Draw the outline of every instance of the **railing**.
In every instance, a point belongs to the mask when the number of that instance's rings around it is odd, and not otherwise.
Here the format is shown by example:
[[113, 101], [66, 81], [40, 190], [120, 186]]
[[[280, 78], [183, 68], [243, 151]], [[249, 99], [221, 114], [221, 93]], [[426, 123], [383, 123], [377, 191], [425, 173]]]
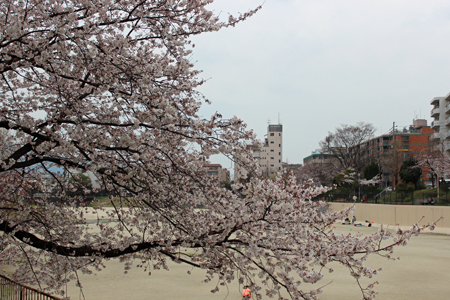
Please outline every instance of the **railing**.
[[392, 191], [392, 188], [385, 188], [384, 190], [375, 196], [375, 199], [379, 199], [386, 195], [388, 193]]
[[437, 107], [431, 110], [431, 116], [436, 115], [434, 114], [439, 114], [439, 107]]
[[[438, 195], [436, 189], [429, 189], [411, 192], [389, 192], [385, 190], [382, 194], [370, 192], [365, 192], [361, 191], [361, 199], [356, 200], [356, 203], [381, 204], [390, 205], [427, 205], [446, 206], [450, 206], [450, 190], [441, 188]], [[333, 194], [324, 197], [319, 196], [314, 200], [323, 200], [329, 202], [354, 203], [353, 196], [358, 195], [358, 191], [353, 192]]]
[[2, 275], [0, 275], [0, 299], [3, 300], [63, 300], [60, 298], [58, 298], [30, 287], [17, 283]]

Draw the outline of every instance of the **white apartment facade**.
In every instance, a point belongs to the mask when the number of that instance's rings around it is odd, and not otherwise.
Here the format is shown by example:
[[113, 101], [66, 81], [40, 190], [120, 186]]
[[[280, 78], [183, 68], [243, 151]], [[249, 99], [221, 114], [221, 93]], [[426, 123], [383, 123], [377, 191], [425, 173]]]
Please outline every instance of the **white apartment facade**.
[[[264, 175], [270, 176], [273, 175], [282, 170], [282, 149], [283, 133], [281, 124], [273, 125], [268, 124], [267, 134], [262, 147], [251, 145], [247, 146], [250, 151], [252, 151], [253, 157], [256, 161], [257, 159], [260, 167]], [[240, 178], [244, 178], [247, 174], [246, 170], [241, 166], [235, 163], [234, 176], [235, 180]]]
[[433, 120], [430, 127], [434, 130], [434, 134], [430, 137], [433, 139], [439, 139], [444, 148], [446, 154], [450, 155], [450, 101], [450, 93], [443, 97], [434, 97], [430, 103], [433, 107], [430, 114]]

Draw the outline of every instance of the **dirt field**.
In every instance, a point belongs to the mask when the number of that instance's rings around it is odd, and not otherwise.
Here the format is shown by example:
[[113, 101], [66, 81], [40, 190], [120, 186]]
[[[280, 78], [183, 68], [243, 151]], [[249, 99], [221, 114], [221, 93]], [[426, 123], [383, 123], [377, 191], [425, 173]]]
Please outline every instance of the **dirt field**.
[[[215, 282], [203, 283], [204, 271], [200, 270], [194, 270], [187, 266], [170, 263], [170, 271], [160, 270], [152, 270], [152, 275], [148, 277], [143, 270], [134, 269], [124, 274], [123, 265], [116, 260], [112, 260], [107, 263], [107, 269], [94, 276], [81, 275], [85, 299], [90, 300], [151, 300], [168, 299], [207, 300], [241, 299], [242, 286], [235, 283], [225, 287], [215, 294], [209, 293], [215, 286]], [[379, 293], [377, 299], [388, 300], [447, 299], [450, 293], [450, 236], [426, 233], [414, 238], [406, 247], [398, 248], [395, 254], [401, 258], [397, 261], [389, 261], [374, 255], [368, 262], [368, 266], [381, 266], [385, 269], [372, 280], [363, 282], [367, 284], [378, 280], [380, 284], [375, 288]], [[321, 282], [321, 286], [331, 282], [320, 296], [320, 300], [338, 300], [361, 299], [361, 293], [356, 284], [348, 274], [347, 270], [338, 266], [333, 266], [335, 272], [327, 275]], [[337, 225], [336, 231], [353, 233], [358, 232], [365, 234], [376, 231], [378, 228], [356, 227]], [[74, 284], [67, 287], [68, 294], [74, 299], [84, 299]], [[188, 270], [192, 271], [191, 275], [186, 274]], [[303, 288], [309, 290], [309, 285]]]

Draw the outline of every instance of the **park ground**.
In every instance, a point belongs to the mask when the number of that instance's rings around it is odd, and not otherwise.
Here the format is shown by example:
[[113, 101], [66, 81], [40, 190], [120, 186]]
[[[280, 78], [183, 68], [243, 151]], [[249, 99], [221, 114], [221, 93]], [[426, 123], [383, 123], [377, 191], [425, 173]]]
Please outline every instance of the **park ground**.
[[[169, 270], [151, 270], [151, 275], [139, 268], [133, 268], [125, 274], [123, 264], [117, 259], [113, 259], [106, 262], [106, 269], [94, 275], [79, 274], [83, 288], [82, 292], [75, 285], [75, 281], [66, 286], [67, 295], [72, 299], [99, 300], [157, 300], [162, 299], [205, 300], [212, 300], [241, 299], [242, 285], [233, 282], [227, 286], [220, 286], [220, 291], [214, 294], [210, 292], [216, 285], [217, 279], [207, 283], [202, 282], [205, 278], [205, 271], [169, 261]], [[375, 289], [379, 292], [377, 299], [386, 300], [396, 300], [447, 299], [450, 294], [449, 274], [450, 266], [450, 234], [424, 233], [413, 238], [406, 247], [397, 247], [394, 256], [401, 259], [394, 261], [389, 261], [377, 255], [371, 255], [366, 265], [374, 268], [382, 267], [383, 271], [371, 279], [365, 279], [361, 282], [365, 286], [375, 281], [379, 282]], [[330, 274], [326, 272], [323, 280], [315, 288], [326, 285], [318, 299], [325, 300], [344, 300], [361, 299], [361, 292], [347, 269], [336, 264], [330, 264], [335, 271]], [[377, 227], [357, 227], [336, 223], [333, 228], [336, 233], [353, 234], [360, 233], [364, 235], [378, 231]], [[4, 265], [0, 273], [7, 273], [11, 271]], [[305, 283], [302, 288], [308, 291], [313, 287]], [[262, 299], [270, 299], [265, 295]]]
[[[242, 287], [236, 281], [227, 286], [221, 286], [219, 292], [213, 294], [209, 291], [214, 288], [217, 282], [203, 283], [205, 271], [197, 270], [185, 265], [169, 262], [170, 271], [162, 270], [152, 270], [151, 277], [141, 269], [133, 269], [124, 274], [123, 265], [117, 260], [111, 260], [106, 263], [107, 268], [96, 275], [81, 275], [85, 300], [105, 300], [110, 299], [125, 300], [152, 300], [167, 299], [208, 300], [241, 299]], [[380, 256], [374, 255], [366, 262], [369, 267], [382, 267], [383, 271], [373, 278], [362, 281], [366, 285], [375, 281], [381, 283], [375, 287], [379, 294], [376, 299], [388, 300], [435, 299], [446, 299], [450, 293], [449, 275], [450, 265], [450, 235], [425, 233], [413, 238], [406, 247], [398, 247], [394, 254], [401, 259], [394, 261], [388, 261]], [[361, 293], [358, 286], [345, 268], [335, 265], [334, 272], [325, 276], [319, 286], [331, 283], [323, 288], [324, 292], [318, 297], [322, 300], [338, 300], [361, 299]], [[346, 225], [336, 224], [335, 232], [354, 234], [358, 233], [367, 234], [374, 232], [379, 228], [357, 227]], [[84, 299], [77, 288], [72, 284], [66, 288], [72, 299]], [[311, 286], [305, 285], [304, 290], [310, 290]], [[191, 275], [186, 274], [191, 270]]]

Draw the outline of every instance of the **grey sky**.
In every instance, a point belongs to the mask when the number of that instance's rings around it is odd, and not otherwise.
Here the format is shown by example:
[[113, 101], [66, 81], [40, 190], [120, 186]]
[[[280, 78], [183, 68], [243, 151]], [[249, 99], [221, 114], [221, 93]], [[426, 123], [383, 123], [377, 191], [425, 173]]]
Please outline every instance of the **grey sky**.
[[[268, 118], [276, 124], [279, 113], [284, 132], [283, 149], [283, 160], [292, 163], [299, 163], [318, 147], [318, 143], [330, 131], [341, 124], [355, 124], [360, 121], [372, 123], [378, 128], [377, 135], [387, 132], [394, 122], [401, 127], [410, 125], [414, 117], [422, 117], [430, 121], [430, 100], [436, 96], [444, 96], [450, 92], [450, 1], [376, 1], [266, 0], [261, 11], [245, 22], [219, 32], [205, 34], [194, 38], [195, 45], [193, 59], [197, 69], [203, 70], [202, 77], [210, 80], [199, 90], [213, 103], [200, 111], [205, 117], [219, 110], [225, 117], [238, 116], [262, 139], [266, 131]], [[229, 13], [244, 12], [263, 3], [258, 0], [218, 0], [210, 6], [225, 19]], [[225, 168], [230, 166], [225, 160], [217, 159]]]

